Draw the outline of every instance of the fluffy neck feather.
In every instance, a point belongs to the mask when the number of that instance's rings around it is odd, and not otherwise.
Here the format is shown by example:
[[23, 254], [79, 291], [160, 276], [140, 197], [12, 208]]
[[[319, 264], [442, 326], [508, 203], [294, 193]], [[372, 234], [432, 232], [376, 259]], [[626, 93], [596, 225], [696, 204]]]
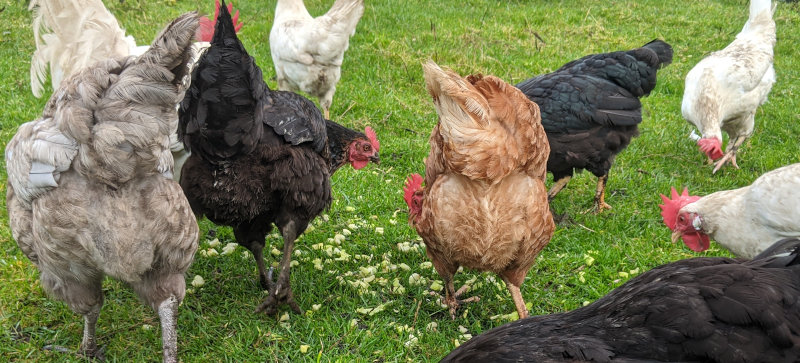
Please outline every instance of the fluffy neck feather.
[[312, 18], [310, 14], [307, 10], [304, 4], [303, 0], [278, 0], [276, 7], [275, 16], [276, 19], [275, 24], [279, 18], [293, 18], [297, 17], [306, 18]]

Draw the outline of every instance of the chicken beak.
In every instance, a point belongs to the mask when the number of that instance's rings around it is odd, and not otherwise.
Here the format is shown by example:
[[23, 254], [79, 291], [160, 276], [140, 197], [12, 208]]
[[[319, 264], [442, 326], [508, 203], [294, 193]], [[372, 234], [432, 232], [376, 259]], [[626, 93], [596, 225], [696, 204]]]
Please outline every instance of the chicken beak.
[[374, 155], [369, 157], [370, 161], [376, 164], [376, 165], [380, 165], [380, 159], [378, 154], [376, 154]]
[[678, 241], [681, 237], [682, 235], [680, 231], [673, 231], [672, 235], [671, 236], [671, 242], [674, 243]]

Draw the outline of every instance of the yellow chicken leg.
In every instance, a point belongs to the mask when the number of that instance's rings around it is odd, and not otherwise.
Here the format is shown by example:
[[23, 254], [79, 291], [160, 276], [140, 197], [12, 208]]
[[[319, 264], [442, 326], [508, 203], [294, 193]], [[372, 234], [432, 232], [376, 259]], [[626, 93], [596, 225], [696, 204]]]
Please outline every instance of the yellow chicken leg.
[[547, 194], [548, 198], [548, 202], [552, 201], [559, 192], [567, 185], [571, 178], [571, 176], [566, 176], [556, 181], [550, 189]]

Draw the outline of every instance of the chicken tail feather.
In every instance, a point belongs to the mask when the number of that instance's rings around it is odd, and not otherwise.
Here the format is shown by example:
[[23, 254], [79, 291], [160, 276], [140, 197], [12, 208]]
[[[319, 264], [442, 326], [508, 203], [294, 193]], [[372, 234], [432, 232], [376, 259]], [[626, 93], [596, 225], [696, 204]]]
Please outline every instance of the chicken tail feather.
[[[427, 88], [434, 101], [440, 124], [439, 130], [444, 141], [443, 152], [449, 168], [472, 179], [487, 179], [493, 183], [527, 165], [543, 165], [546, 163], [533, 161], [549, 154], [549, 149], [541, 122], [538, 106], [532, 102], [518, 89], [493, 76], [474, 75], [464, 78], [450, 70], [443, 69], [430, 60], [423, 67]], [[544, 174], [544, 169], [531, 171], [538, 176]]]

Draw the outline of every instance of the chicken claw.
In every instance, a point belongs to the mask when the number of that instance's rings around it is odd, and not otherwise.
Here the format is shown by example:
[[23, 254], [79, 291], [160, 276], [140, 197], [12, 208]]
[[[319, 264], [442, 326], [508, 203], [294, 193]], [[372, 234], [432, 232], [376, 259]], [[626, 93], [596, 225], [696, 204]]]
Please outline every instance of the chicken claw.
[[718, 161], [717, 160], [715, 168], [712, 170], [712, 174], [714, 174], [725, 164], [730, 161], [731, 165], [733, 165], [736, 169], [740, 169], [736, 161], [736, 154], [735, 150], [727, 153]]
[[269, 287], [269, 295], [265, 301], [256, 308], [256, 313], [264, 312], [268, 315], [273, 315], [277, 312], [277, 308], [282, 304], [287, 304], [296, 313], [302, 315], [302, 311], [297, 303], [294, 299], [292, 291], [289, 282], [289, 276], [288, 271], [279, 275], [277, 282], [273, 281], [273, 269], [271, 266], [267, 274], [267, 283]]
[[[430, 294], [438, 296], [442, 299], [442, 303], [449, 307], [450, 314], [452, 319], [455, 320], [455, 313], [462, 303], [469, 303], [481, 301], [479, 296], [474, 296], [461, 300], [457, 298], [470, 289], [469, 285], [464, 285], [456, 291], [451, 294], [446, 293], [444, 297], [435, 292], [431, 291]], [[452, 288], [448, 289], [451, 290]]]
[[[105, 345], [100, 347], [92, 350], [94, 351], [84, 350], [82, 346], [77, 354], [77, 356], [85, 358], [93, 359], [100, 362], [105, 362]], [[56, 345], [46, 345], [42, 347], [43, 350], [52, 351], [63, 353], [71, 353], [70, 349], [62, 346]]]

